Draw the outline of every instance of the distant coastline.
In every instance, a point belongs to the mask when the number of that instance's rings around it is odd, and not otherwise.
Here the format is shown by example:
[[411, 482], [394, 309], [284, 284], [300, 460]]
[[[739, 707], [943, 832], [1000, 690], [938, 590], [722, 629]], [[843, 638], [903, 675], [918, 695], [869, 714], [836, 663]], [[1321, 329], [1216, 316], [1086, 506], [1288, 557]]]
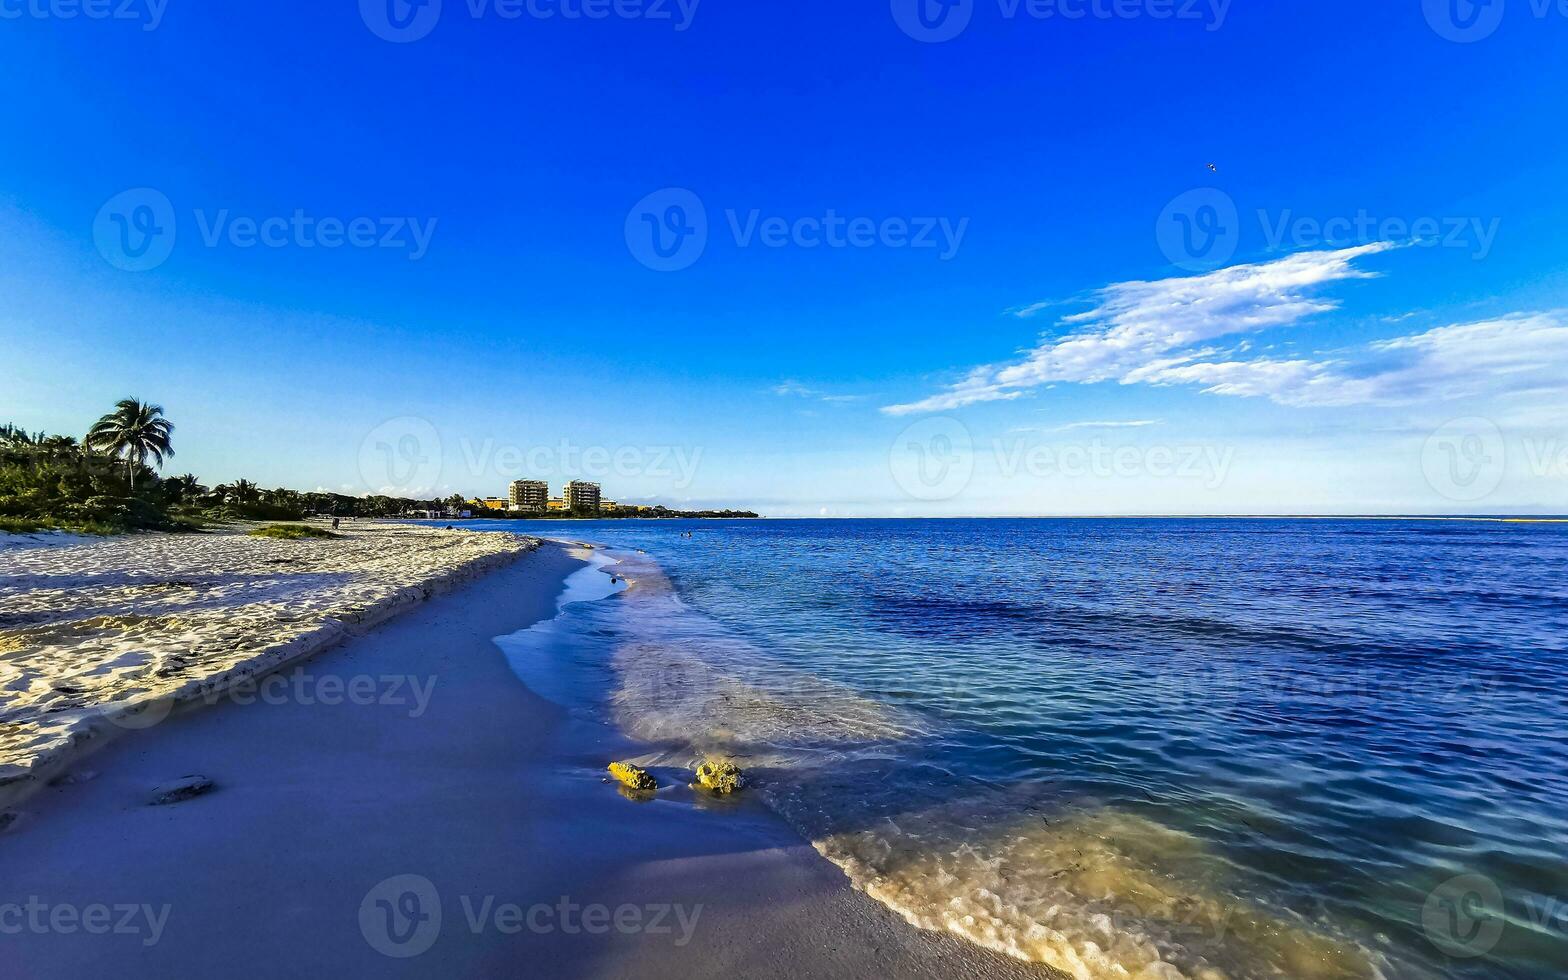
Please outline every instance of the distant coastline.
[[1221, 521], [1244, 520], [1277, 521], [1302, 520], [1469, 522], [1498, 523], [1568, 523], [1568, 515], [1515, 516], [1493, 515], [1439, 515], [1297, 514], [1079, 514], [993, 515], [973, 514], [969, 515], [886, 516], [863, 516], [849, 515], [780, 517], [760, 519], [814, 521], [862, 521], [866, 520], [905, 521], [988, 520], [1056, 520], [1065, 521], [1088, 520], [1208, 520]]
[[624, 521], [692, 519], [729, 520], [760, 519], [760, 515], [754, 512], [733, 510], [709, 511], [675, 511], [657, 507], [653, 512], [619, 513], [612, 512], [596, 513], [528, 512], [477, 512], [461, 520], [529, 520], [552, 521]]

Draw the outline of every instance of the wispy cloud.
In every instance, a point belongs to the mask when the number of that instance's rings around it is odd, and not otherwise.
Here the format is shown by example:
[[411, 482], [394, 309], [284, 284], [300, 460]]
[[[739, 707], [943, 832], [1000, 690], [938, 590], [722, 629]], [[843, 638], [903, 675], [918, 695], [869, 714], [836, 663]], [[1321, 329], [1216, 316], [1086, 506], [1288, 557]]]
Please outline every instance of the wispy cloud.
[[1111, 421], [1083, 421], [1070, 423], [1059, 426], [1047, 431], [1058, 432], [1087, 429], [1106, 429], [1139, 428], [1157, 425], [1161, 424], [1163, 420], [1129, 420]]
[[863, 400], [870, 396], [862, 395], [840, 394], [832, 394], [812, 388], [792, 380], [787, 380], [771, 388], [773, 394], [783, 397], [797, 397], [811, 399], [829, 403], [848, 403]]
[[1401, 404], [1489, 395], [1568, 395], [1568, 313], [1556, 312], [1520, 314], [1437, 328], [1422, 333], [1375, 343], [1352, 356], [1336, 360], [1276, 359], [1190, 363], [1145, 373], [1139, 380], [1154, 384], [1199, 384], [1206, 393], [1267, 398], [1288, 406], [1327, 406], [1362, 404]]
[[1045, 338], [1018, 363], [977, 367], [946, 390], [912, 403], [887, 406], [882, 411], [895, 415], [948, 410], [980, 402], [1014, 399], [1049, 382], [1087, 383], [1114, 380], [1131, 383], [1147, 380], [1143, 375], [1171, 370], [1216, 353], [1199, 345], [1227, 337], [1295, 324], [1309, 317], [1337, 309], [1338, 301], [1316, 295], [1320, 287], [1337, 281], [1374, 276], [1354, 265], [1356, 259], [1396, 247], [1390, 243], [1377, 243], [1339, 250], [1303, 252], [1270, 262], [1236, 266], [1193, 277], [1117, 283], [1098, 291], [1094, 308], [1058, 321], [1070, 331], [1063, 337]]
[[[1059, 321], [1070, 330], [1065, 336], [1045, 339], [1016, 363], [977, 367], [944, 391], [915, 402], [885, 407], [882, 411], [895, 415], [952, 409], [975, 403], [1014, 399], [1054, 383], [1115, 382], [1159, 386], [1190, 385], [1212, 395], [1265, 398], [1282, 405], [1308, 407], [1415, 403], [1484, 396], [1568, 397], [1568, 311], [1528, 312], [1448, 325], [1355, 348], [1299, 355], [1252, 354], [1251, 334], [1273, 327], [1287, 326], [1338, 308], [1338, 302], [1316, 293], [1325, 284], [1372, 275], [1354, 266], [1356, 259], [1395, 247], [1386, 243], [1339, 250], [1301, 253], [1267, 263], [1238, 266], [1194, 277], [1114, 284], [1098, 292], [1094, 308]], [[1123, 423], [1077, 422], [1063, 428], [1101, 428], [1153, 424], [1149, 419]]]
[[1020, 318], [1029, 318], [1060, 304], [1052, 301], [1042, 301], [1011, 309], [1005, 311], [1010, 315]]

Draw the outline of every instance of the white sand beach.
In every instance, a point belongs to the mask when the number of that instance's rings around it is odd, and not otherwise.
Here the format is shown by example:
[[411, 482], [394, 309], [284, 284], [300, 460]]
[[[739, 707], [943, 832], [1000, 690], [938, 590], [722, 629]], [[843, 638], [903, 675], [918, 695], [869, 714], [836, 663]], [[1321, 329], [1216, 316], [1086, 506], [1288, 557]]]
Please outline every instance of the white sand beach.
[[538, 543], [517, 535], [447, 531], [390, 523], [349, 521], [334, 538], [291, 541], [249, 536], [244, 527], [200, 534], [144, 534], [99, 538], [64, 535], [0, 535], [0, 804], [24, 796], [103, 736], [155, 725], [177, 704], [220, 694], [261, 674], [335, 644], [452, 584], [516, 558]]
[[[649, 801], [629, 800], [603, 779], [605, 762], [637, 750], [611, 729], [575, 718], [533, 694], [509, 669], [494, 639], [550, 617], [564, 577], [583, 563], [559, 546], [547, 545], [280, 673], [276, 696], [183, 707], [157, 725], [113, 741], [49, 786], [8, 809], [13, 819], [0, 837], [0, 927], [5, 927], [5, 974], [35, 978], [74, 977], [105, 971], [131, 977], [232, 976], [850, 977], [1043, 977], [1045, 972], [938, 933], [916, 930], [862, 893], [752, 797], [717, 802], [680, 786]], [[212, 784], [209, 792], [173, 805], [150, 805], [158, 789], [195, 775]]]

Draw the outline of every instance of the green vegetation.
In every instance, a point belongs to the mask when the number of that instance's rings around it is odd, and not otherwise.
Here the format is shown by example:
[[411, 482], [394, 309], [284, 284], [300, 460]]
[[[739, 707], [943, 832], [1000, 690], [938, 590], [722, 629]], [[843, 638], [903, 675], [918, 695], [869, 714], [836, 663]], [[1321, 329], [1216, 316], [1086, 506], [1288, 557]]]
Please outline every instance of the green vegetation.
[[[137, 528], [175, 528], [183, 525], [159, 499], [156, 475], [148, 469], [136, 449], [131, 449], [123, 466], [112, 454], [78, 444], [74, 438], [26, 432], [10, 425], [0, 427], [0, 516], [6, 530], [31, 530], [57, 528], [94, 533], [109, 533]], [[141, 477], [139, 491], [132, 482]]]
[[84, 534], [107, 535], [119, 533], [122, 529], [117, 526], [96, 521], [66, 520], [36, 520], [24, 518], [0, 516], [0, 533], [29, 533], [43, 530], [62, 529]]
[[[756, 513], [741, 511], [675, 511], [663, 507], [598, 513], [588, 510], [522, 515], [478, 509], [459, 494], [435, 501], [377, 495], [360, 497], [331, 493], [261, 488], [245, 478], [208, 488], [193, 474], [164, 477], [158, 471], [174, 454], [172, 439], [174, 428], [159, 406], [128, 397], [95, 423], [81, 442], [70, 436], [29, 433], [13, 425], [0, 425], [0, 532], [29, 532], [53, 528], [101, 535], [137, 530], [197, 530], [208, 524], [236, 521], [292, 522], [310, 516], [360, 518], [400, 517], [417, 510], [454, 514], [470, 509], [476, 518], [607, 519], [756, 518]], [[304, 528], [296, 537], [318, 537]]]
[[54, 529], [100, 534], [140, 530], [196, 530], [207, 524], [239, 520], [296, 521], [310, 515], [349, 517], [396, 517], [415, 509], [441, 509], [443, 502], [378, 496], [356, 497], [330, 493], [309, 493], [283, 489], [265, 490], [243, 479], [209, 488], [191, 473], [162, 479], [156, 469], [175, 454], [171, 442], [174, 428], [157, 406], [126, 398], [94, 425], [82, 443], [71, 436], [30, 433], [13, 425], [0, 425], [0, 531], [21, 532]]
[[299, 524], [273, 524], [248, 532], [252, 536], [284, 540], [324, 539], [337, 538], [342, 536], [320, 528]]

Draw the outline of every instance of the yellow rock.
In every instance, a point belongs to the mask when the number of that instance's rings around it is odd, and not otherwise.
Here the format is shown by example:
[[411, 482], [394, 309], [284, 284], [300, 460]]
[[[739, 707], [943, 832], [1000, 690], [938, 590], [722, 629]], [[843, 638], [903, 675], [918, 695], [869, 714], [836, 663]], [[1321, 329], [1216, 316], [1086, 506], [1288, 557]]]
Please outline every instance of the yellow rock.
[[608, 770], [613, 777], [624, 786], [630, 789], [642, 791], [653, 790], [657, 788], [657, 783], [653, 776], [645, 770], [629, 763], [615, 762], [608, 765]]
[[741, 789], [745, 784], [745, 778], [738, 767], [729, 762], [705, 762], [696, 769], [697, 783], [703, 788], [717, 794], [726, 795]]

